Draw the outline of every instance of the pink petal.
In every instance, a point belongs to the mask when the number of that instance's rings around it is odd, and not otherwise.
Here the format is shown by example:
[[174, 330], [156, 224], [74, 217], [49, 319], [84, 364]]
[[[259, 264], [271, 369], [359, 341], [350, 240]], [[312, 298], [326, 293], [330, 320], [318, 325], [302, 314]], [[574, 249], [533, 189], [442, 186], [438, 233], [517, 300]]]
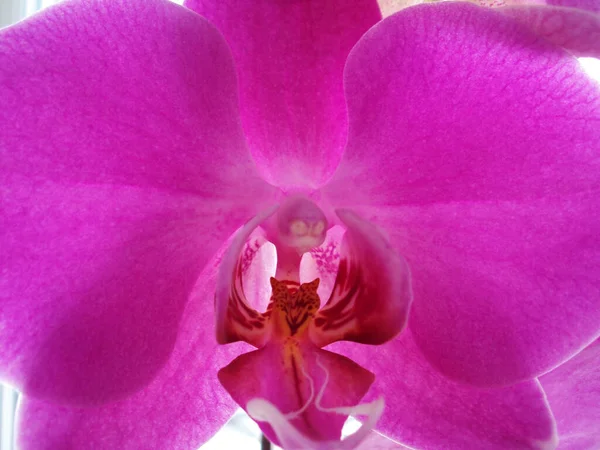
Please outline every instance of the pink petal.
[[[600, 16], [591, 12], [600, 12], [600, 2], [596, 0], [558, 0], [553, 2], [542, 0], [470, 0], [480, 6], [496, 8], [496, 11], [511, 17], [552, 43], [568, 50], [577, 56], [600, 57]], [[425, 3], [425, 0], [380, 0], [379, 4], [384, 18], [407, 7], [418, 4]]]
[[553, 418], [538, 382], [533, 380], [501, 388], [479, 389], [449, 380], [432, 367], [423, 356], [415, 343], [411, 332], [407, 330], [400, 337], [377, 349], [338, 344], [333, 347], [374, 372], [377, 376], [368, 397], [383, 395], [386, 402], [386, 409], [377, 426], [378, 431], [408, 446], [424, 450], [468, 449], [554, 449], [558, 439]]
[[347, 126], [346, 109], [342, 85], [342, 72], [349, 51], [362, 35], [381, 18], [376, 0], [283, 1], [261, 0], [252, 2], [233, 0], [186, 0], [185, 5], [207, 18], [219, 28], [231, 47], [238, 70], [240, 82], [242, 121], [253, 156], [265, 178], [270, 182], [283, 188], [298, 187], [319, 187], [330, 177], [339, 162], [345, 142]]
[[586, 56], [600, 58], [600, 15], [576, 9], [544, 6], [515, 6], [497, 9], [498, 11], [515, 19], [552, 43], [568, 50], [577, 56]]
[[353, 205], [366, 218], [382, 225], [390, 234], [390, 242], [405, 256], [412, 271], [414, 300], [409, 326], [429, 360], [450, 377], [482, 385], [508, 384], [546, 372], [600, 335], [600, 301], [597, 269], [600, 258], [600, 226], [597, 219], [599, 203], [600, 98], [598, 86], [583, 73], [576, 60], [492, 10], [465, 4], [448, 3], [411, 7], [376, 25], [354, 49], [347, 64], [346, 84], [351, 126], [347, 153], [335, 177], [324, 193], [333, 205]]
[[267, 341], [270, 335], [270, 322], [267, 315], [259, 312], [250, 305], [246, 297], [243, 281], [244, 276], [249, 266], [242, 250], [250, 236], [258, 226], [275, 212], [276, 207], [271, 207], [253, 218], [238, 230], [225, 251], [220, 265], [215, 294], [216, 338], [221, 345], [242, 340], [256, 347], [262, 347]]
[[315, 316], [309, 327], [309, 334], [312, 342], [320, 347], [327, 345], [338, 340], [348, 340], [371, 344], [380, 344], [394, 337], [405, 327], [412, 299], [410, 273], [404, 259], [391, 248], [388, 242], [374, 226], [349, 210], [336, 210], [337, 214], [347, 228], [340, 251], [340, 263], [332, 293], [324, 307]]
[[361, 443], [357, 450], [410, 450], [410, 448], [402, 445], [377, 432], [371, 432], [369, 436]]
[[250, 306], [261, 312], [266, 311], [270, 299], [271, 291], [270, 278], [275, 276], [277, 258], [276, 247], [270, 242], [266, 240], [265, 230], [260, 227], [251, 234], [242, 251], [244, 254], [244, 264], [246, 268], [243, 279], [244, 287], [244, 292]]
[[[310, 344], [294, 347], [293, 351], [278, 343], [273, 342], [258, 350], [239, 356], [229, 365], [219, 371], [219, 379], [225, 388], [239, 405], [246, 409], [250, 400], [263, 399], [269, 402], [285, 414], [298, 412], [295, 418], [290, 418], [291, 424], [304, 436], [315, 441], [339, 440], [342, 427], [346, 418], [342, 415], [331, 412], [320, 411], [315, 403], [316, 393], [326, 385], [320, 406], [327, 408], [356, 405], [367, 391], [373, 380], [373, 375], [350, 360], [334, 353], [318, 349]], [[276, 443], [285, 440], [285, 436], [278, 437], [268, 423], [258, 422], [262, 429], [269, 438]], [[325, 382], [329, 373], [329, 382]], [[313, 383], [312, 389], [310, 379]]]
[[316, 247], [304, 254], [301, 260], [300, 273], [300, 283], [307, 283], [317, 278], [321, 279], [317, 291], [321, 301], [321, 307], [328, 300], [332, 293], [337, 276], [340, 260], [340, 254], [339, 252], [345, 229], [339, 225], [335, 225], [327, 231], [325, 240], [322, 245]]
[[217, 381], [217, 369], [226, 363], [240, 348], [218, 346], [211, 333], [205, 329], [213, 322], [212, 297], [215, 287], [216, 257], [205, 269], [184, 311], [174, 348], [166, 364], [150, 384], [140, 391], [126, 399], [97, 407], [69, 407], [36, 400], [26, 397], [19, 406], [18, 443], [21, 450], [60, 449], [115, 449], [132, 450], [160, 448], [189, 450], [197, 448], [222, 426], [237, 407]]
[[[567, 7], [576, 8], [596, 12], [600, 12], [600, 2], [597, 0], [467, 0], [470, 2], [483, 7], [500, 8], [507, 6], [526, 6], [541, 5]], [[407, 7], [428, 2], [426, 0], [377, 0], [384, 18], [389, 16]], [[452, 0], [436, 0], [439, 1], [454, 1]]]
[[549, 5], [569, 7], [583, 9], [595, 12], [600, 12], [600, 2], [597, 0], [546, 0], [546, 3]]
[[600, 447], [600, 374], [597, 369], [600, 365], [600, 340], [595, 342], [568, 361], [539, 379], [548, 399], [549, 404], [556, 419], [560, 440], [560, 449], [571, 450], [587, 450]]
[[99, 403], [127, 395], [151, 381], [170, 355], [186, 300], [201, 270], [219, 246], [241, 223], [254, 213], [270, 190], [255, 174], [238, 120], [234, 69], [225, 42], [211, 25], [191, 12], [169, 2], [150, 0], [141, 3], [98, 0], [90, 2], [66, 2], [1, 33], [0, 58], [2, 110], [0, 114], [1, 187], [2, 199], [0, 345], [0, 364], [5, 378], [27, 394], [42, 399], [80, 404]]

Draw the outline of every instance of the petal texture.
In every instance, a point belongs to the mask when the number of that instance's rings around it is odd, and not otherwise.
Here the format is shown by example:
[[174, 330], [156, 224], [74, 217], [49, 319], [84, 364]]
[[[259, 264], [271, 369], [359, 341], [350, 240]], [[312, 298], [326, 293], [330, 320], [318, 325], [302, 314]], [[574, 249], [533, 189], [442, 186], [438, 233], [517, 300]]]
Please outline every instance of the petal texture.
[[62, 406], [25, 397], [18, 406], [18, 446], [23, 450], [93, 449], [156, 450], [168, 449], [177, 450], [196, 449], [223, 425], [237, 407], [217, 381], [216, 368], [226, 363], [240, 348], [218, 346], [211, 331], [213, 318], [212, 297], [214, 292], [218, 258], [214, 258], [204, 270], [192, 294], [184, 312], [174, 348], [166, 365], [147, 387], [126, 399], [98, 407], [79, 408]]
[[0, 361], [3, 377], [27, 394], [42, 399], [84, 404], [99, 403], [127, 395], [150, 381], [171, 354], [184, 305], [203, 266], [227, 237], [254, 213], [270, 190], [256, 175], [245, 146], [237, 111], [236, 80], [231, 56], [222, 37], [208, 22], [180, 6], [158, 0], [144, 2], [96, 0], [88, 2], [66, 2], [2, 32], [0, 67], [2, 107], [0, 113], [1, 190], [2, 200], [0, 319]]
[[599, 207], [600, 99], [598, 86], [584, 74], [575, 59], [492, 10], [465, 4], [442, 4], [411, 7], [377, 24], [358, 44], [350, 55], [345, 75], [350, 118], [349, 144], [344, 159], [325, 194], [333, 205], [354, 205], [363, 217], [381, 225], [390, 233], [390, 241], [407, 260], [412, 272], [414, 299], [409, 325], [420, 347], [434, 365], [451, 377], [482, 385], [500, 385], [528, 379], [550, 369], [595, 339], [600, 331], [600, 300], [597, 268], [600, 263], [600, 231], [596, 213]]
[[595, 12], [600, 12], [600, 3], [596, 0], [546, 0], [547, 5], [551, 5], [569, 7], [583, 9]]
[[577, 56], [583, 56], [600, 58], [600, 15], [578, 9], [543, 6], [514, 6], [497, 9], [498, 11], [515, 19], [549, 41], [568, 50]]
[[600, 375], [597, 370], [600, 365], [600, 341], [596, 341], [573, 358], [540, 378], [540, 382], [546, 394], [556, 420], [560, 439], [560, 450], [586, 450], [600, 447]]
[[[238, 356], [231, 364], [219, 371], [219, 380], [238, 404], [246, 409], [250, 400], [259, 398], [264, 399], [274, 405], [284, 414], [294, 414], [289, 419], [292, 425], [306, 437], [318, 441], [339, 440], [342, 427], [346, 418], [342, 415], [320, 410], [316, 404], [316, 396], [326, 383], [320, 405], [324, 408], [331, 408], [356, 405], [367, 391], [374, 379], [374, 375], [343, 356], [319, 349], [310, 344], [295, 346], [291, 349], [279, 343], [273, 342], [258, 350]], [[278, 437], [267, 423], [259, 422], [260, 426], [270, 439], [279, 444]]]
[[[500, 8], [507, 6], [529, 6], [538, 5], [566, 7], [577, 9], [586, 10], [593, 12], [600, 12], [600, 3], [596, 0], [466, 0], [472, 3], [483, 7]], [[427, 0], [377, 0], [384, 18], [402, 9], [419, 4], [425, 3]], [[451, 0], [433, 0], [436, 1], [453, 1]]]
[[425, 450], [466, 449], [555, 449], [558, 440], [553, 418], [538, 382], [534, 380], [520, 383], [509, 387], [481, 389], [454, 382], [446, 378], [428, 363], [415, 343], [411, 332], [407, 330], [398, 338], [383, 346], [375, 348], [356, 347], [349, 344], [336, 344], [331, 348], [339, 351], [376, 373], [377, 377], [367, 397], [383, 395], [386, 401], [386, 409], [377, 426], [378, 430], [395, 440], [411, 447]]
[[253, 156], [266, 179], [272, 183], [284, 188], [297, 187], [319, 187], [330, 177], [340, 159], [346, 139], [347, 121], [342, 82], [343, 68], [349, 51], [367, 29], [380, 19], [378, 4], [372, 0], [357, 0], [350, 2], [344, 0], [276, 2], [269, 0], [242, 2], [235, 0], [186, 0], [185, 5], [207, 18], [219, 28], [231, 47], [238, 71], [240, 86], [242, 121]]
[[[483, 7], [497, 8], [496, 11], [511, 17], [554, 44], [564, 48], [568, 50], [577, 56], [600, 57], [600, 15], [591, 13], [600, 11], [600, 2], [592, 0], [557, 1], [553, 4], [544, 0], [470, 0], [471, 2]], [[387, 17], [405, 8], [426, 2], [422, 0], [380, 0], [379, 2], [383, 17]]]

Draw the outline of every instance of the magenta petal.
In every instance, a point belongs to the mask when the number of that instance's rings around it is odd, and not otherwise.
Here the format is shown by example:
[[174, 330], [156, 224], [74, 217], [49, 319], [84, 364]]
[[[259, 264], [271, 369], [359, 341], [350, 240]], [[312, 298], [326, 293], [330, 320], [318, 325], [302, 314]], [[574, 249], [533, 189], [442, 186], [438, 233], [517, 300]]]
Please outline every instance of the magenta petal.
[[551, 5], [583, 9], [595, 12], [600, 12], [600, 2], [597, 0], [546, 0], [546, 4]]
[[250, 305], [246, 297], [243, 282], [244, 275], [249, 268], [248, 262], [242, 250], [251, 234], [260, 224], [274, 213], [276, 207], [272, 207], [255, 216], [236, 232], [223, 255], [219, 270], [214, 298], [216, 339], [221, 344], [225, 344], [243, 340], [257, 347], [262, 347], [267, 341], [270, 335], [270, 324], [267, 315], [259, 312]]
[[[374, 378], [372, 374], [347, 358], [327, 351], [321, 350], [309, 344], [296, 346], [292, 343], [284, 345], [273, 342], [260, 349], [240, 356], [227, 366], [219, 371], [219, 379], [225, 388], [239, 405], [246, 409], [250, 400], [263, 399], [269, 402], [285, 414], [298, 413], [290, 420], [291, 424], [307, 438], [316, 441], [339, 440], [342, 427], [346, 418], [342, 415], [319, 410], [316, 405], [318, 392], [325, 386], [320, 404], [323, 408], [331, 408], [356, 405], [368, 390]], [[270, 425], [264, 422], [258, 423], [270, 439], [277, 443], [286, 439], [282, 436], [277, 438]], [[327, 372], [330, 380], [325, 385]]]
[[246, 1], [232, 0], [186, 0], [185, 5], [207, 18], [219, 28], [231, 47], [239, 75], [242, 121], [253, 156], [265, 178], [273, 184], [283, 187], [318, 187], [330, 177], [338, 163], [345, 143], [347, 127], [346, 108], [342, 86], [343, 68], [349, 51], [367, 29], [381, 19], [377, 3], [373, 0]]
[[232, 61], [224, 40], [208, 22], [180, 6], [157, 0], [138, 2], [100, 0], [62, 4], [3, 32], [0, 47], [0, 89], [1, 215], [0, 364], [3, 378], [34, 398], [81, 404], [98, 403], [122, 397], [148, 383], [166, 361], [174, 345], [179, 322], [189, 294], [203, 266], [225, 239], [259, 207], [270, 189], [257, 176], [245, 146], [237, 112], [236, 81]]
[[594, 343], [565, 363], [539, 378], [540, 382], [547, 396], [549, 404], [556, 419], [560, 441], [560, 450], [587, 450], [600, 447], [600, 374], [598, 369], [600, 365], [600, 341], [595, 341]]
[[600, 58], [600, 15], [576, 9], [544, 6], [516, 6], [497, 9], [498, 11], [515, 19], [549, 41], [568, 50], [577, 56], [584, 56]]
[[174, 348], [167, 363], [149, 385], [127, 399], [97, 407], [66, 407], [25, 397], [18, 409], [18, 443], [21, 450], [47, 450], [70, 449], [86, 450], [109, 449], [137, 450], [142, 449], [176, 449], [187, 450], [196, 449], [223, 425], [237, 407], [217, 381], [217, 368], [222, 366], [239, 348], [218, 346], [212, 333], [206, 331], [207, 326], [204, 322], [213, 323], [212, 297], [215, 286], [216, 263], [214, 259], [204, 271], [184, 311]]
[[341, 245], [339, 267], [331, 295], [322, 309], [318, 311], [309, 327], [309, 335], [313, 343], [321, 347], [339, 340], [347, 340], [370, 344], [381, 344], [395, 337], [406, 325], [412, 299], [411, 276], [405, 260], [392, 248], [388, 242], [373, 225], [349, 210], [336, 210], [337, 214], [347, 229]]
[[337, 344], [333, 347], [378, 375], [369, 393], [369, 397], [383, 395], [386, 402], [386, 409], [377, 426], [378, 430], [395, 440], [411, 447], [424, 450], [531, 449], [554, 449], [558, 440], [552, 415], [538, 382], [534, 380], [522, 382], [508, 387], [481, 389], [449, 380], [432, 367], [423, 356], [413, 339], [411, 332], [407, 330], [398, 338], [376, 349], [352, 346], [348, 344]]
[[345, 231], [343, 227], [336, 225], [328, 230], [324, 241], [322, 245], [312, 248], [309, 253], [305, 254], [302, 258], [300, 268], [300, 283], [308, 283], [316, 278], [320, 279], [319, 286], [317, 290], [322, 305], [330, 298], [336, 279], [340, 261], [340, 256], [339, 252]]
[[367, 438], [361, 443], [357, 450], [411, 450], [410, 448], [402, 445], [377, 432], [371, 432]]
[[[345, 77], [350, 120], [349, 140], [344, 158], [335, 176], [324, 190], [327, 195], [337, 194], [335, 205], [365, 204], [369, 205], [426, 204], [457, 201], [533, 200], [581, 192], [597, 186], [596, 153], [600, 132], [599, 91], [597, 83], [589, 79], [574, 58], [492, 9], [452, 2], [417, 6], [406, 9], [374, 26], [355, 47], [348, 60]], [[404, 45], [394, 45], [402, 39]]]
[[447, 3], [411, 7], [381, 22], [355, 47], [347, 63], [346, 82], [351, 126], [347, 153], [335, 177], [324, 193], [332, 204], [354, 205], [364, 217], [382, 225], [390, 234], [390, 241], [406, 259], [412, 272], [414, 299], [409, 325], [430, 362], [451, 377], [482, 385], [498, 385], [528, 379], [549, 370], [596, 338], [600, 332], [600, 281], [596, 275], [600, 257], [600, 225], [597, 221], [600, 154], [600, 90], [582, 71], [575, 59], [495, 11], [467, 4]]

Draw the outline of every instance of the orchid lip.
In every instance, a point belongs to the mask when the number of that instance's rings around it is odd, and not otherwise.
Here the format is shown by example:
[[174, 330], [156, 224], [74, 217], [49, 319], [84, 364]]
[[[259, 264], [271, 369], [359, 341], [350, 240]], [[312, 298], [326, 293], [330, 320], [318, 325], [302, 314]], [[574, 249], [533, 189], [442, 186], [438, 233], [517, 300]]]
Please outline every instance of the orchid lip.
[[[300, 409], [284, 414], [274, 404], [263, 398], [253, 398], [246, 405], [247, 412], [254, 420], [269, 423], [273, 428], [282, 445], [287, 449], [302, 448], [310, 448], [327, 450], [332, 449], [348, 449], [355, 448], [367, 435], [374, 427], [381, 416], [385, 405], [383, 396], [371, 402], [351, 406], [329, 407], [323, 407], [321, 403], [325, 391], [329, 382], [329, 372], [318, 356], [315, 361], [325, 374], [325, 380], [318, 393], [315, 396], [315, 381], [303, 367], [301, 372], [308, 381], [310, 388], [310, 396]], [[356, 432], [339, 441], [323, 441], [317, 442], [298, 431], [291, 422], [305, 412], [311, 404], [318, 410], [324, 412], [329, 412], [346, 416], [353, 415], [367, 416], [368, 418]]]

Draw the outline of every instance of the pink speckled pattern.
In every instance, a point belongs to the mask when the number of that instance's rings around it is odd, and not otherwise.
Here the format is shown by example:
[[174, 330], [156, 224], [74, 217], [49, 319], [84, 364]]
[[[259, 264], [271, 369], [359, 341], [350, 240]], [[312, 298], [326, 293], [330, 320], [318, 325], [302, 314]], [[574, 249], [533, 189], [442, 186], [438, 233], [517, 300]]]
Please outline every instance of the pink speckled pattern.
[[222, 32], [232, 49], [239, 77], [242, 121], [253, 157], [266, 180], [287, 190], [294, 187], [313, 188], [321, 186], [332, 174], [341, 156], [345, 144], [347, 128], [346, 108], [342, 85], [342, 73], [348, 52], [363, 34], [381, 18], [377, 2], [373, 0], [312, 0], [292, 1], [186, 0], [185, 5], [208, 19]]
[[331, 203], [351, 205], [390, 233], [391, 243], [405, 256], [412, 271], [414, 298], [409, 324], [417, 343], [429, 360], [448, 377], [484, 386], [497, 386], [527, 379], [547, 371], [582, 348], [600, 334], [600, 282], [595, 274], [600, 260], [600, 226], [597, 220], [600, 160], [600, 98], [598, 84], [587, 78], [574, 58], [493, 11], [468, 4], [442, 4], [411, 7], [375, 26], [355, 47], [346, 66], [345, 79], [350, 118], [349, 142], [344, 159], [332, 182], [323, 190]]
[[129, 395], [150, 382], [166, 362], [174, 346], [183, 310], [200, 271], [224, 240], [269, 198], [271, 190], [254, 172], [238, 118], [235, 72], [226, 43], [214, 28], [196, 14], [172, 3], [155, 0], [142, 2], [97, 0], [88, 2], [69, 1], [4, 31], [0, 45], [1, 109], [0, 113], [1, 189], [1, 215], [0, 364], [3, 378], [35, 398], [80, 405], [101, 403]]

